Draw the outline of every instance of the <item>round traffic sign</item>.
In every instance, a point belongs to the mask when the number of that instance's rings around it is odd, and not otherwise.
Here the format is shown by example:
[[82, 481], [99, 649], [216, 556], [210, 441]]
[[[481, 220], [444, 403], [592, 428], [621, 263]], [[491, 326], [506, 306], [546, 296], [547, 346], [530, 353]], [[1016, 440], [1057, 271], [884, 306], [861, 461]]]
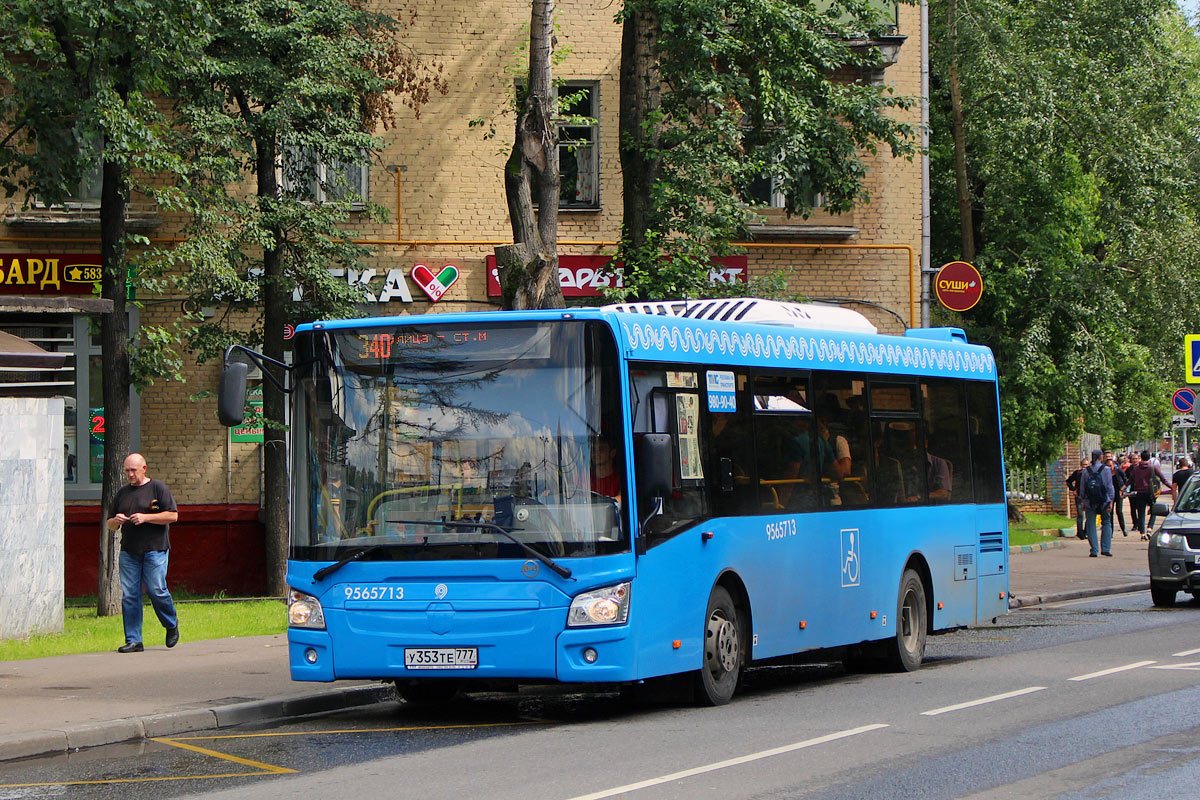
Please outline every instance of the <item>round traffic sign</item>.
[[934, 291], [939, 301], [948, 309], [960, 312], [969, 310], [978, 303], [982, 293], [982, 278], [974, 266], [964, 261], [954, 261], [946, 264], [939, 269], [934, 278]]
[[1196, 400], [1196, 390], [1189, 388], [1183, 388], [1176, 391], [1172, 398], [1172, 406], [1179, 414], [1185, 414], [1192, 411]]

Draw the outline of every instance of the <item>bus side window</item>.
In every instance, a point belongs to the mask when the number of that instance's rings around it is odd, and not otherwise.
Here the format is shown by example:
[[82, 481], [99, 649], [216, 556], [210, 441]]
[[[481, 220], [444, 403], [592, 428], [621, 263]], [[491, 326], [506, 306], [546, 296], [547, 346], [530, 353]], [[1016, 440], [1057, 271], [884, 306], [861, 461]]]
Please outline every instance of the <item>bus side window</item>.
[[753, 389], [755, 457], [758, 480], [760, 513], [806, 512], [817, 509], [817, 489], [820, 476], [834, 468], [835, 455], [833, 445], [823, 432], [809, 406], [807, 375], [755, 376]]
[[972, 473], [974, 482], [974, 503], [1004, 503], [1005, 495], [996, 393], [996, 388], [994, 384], [969, 380], [967, 384], [967, 401]]
[[862, 507], [871, 504], [869, 461], [870, 443], [865, 404], [865, 380], [838, 373], [814, 373], [813, 392], [819, 436], [826, 437], [834, 454], [834, 464], [821, 475], [821, 502], [824, 507]]
[[[926, 437], [927, 452], [931, 467], [929, 490], [931, 503], [972, 503], [972, 477], [967, 429], [967, 416], [963, 386], [960, 381], [926, 379], [921, 383], [923, 415]], [[938, 459], [945, 463], [945, 469], [940, 469]], [[948, 480], [948, 486], [941, 486], [943, 480]]]

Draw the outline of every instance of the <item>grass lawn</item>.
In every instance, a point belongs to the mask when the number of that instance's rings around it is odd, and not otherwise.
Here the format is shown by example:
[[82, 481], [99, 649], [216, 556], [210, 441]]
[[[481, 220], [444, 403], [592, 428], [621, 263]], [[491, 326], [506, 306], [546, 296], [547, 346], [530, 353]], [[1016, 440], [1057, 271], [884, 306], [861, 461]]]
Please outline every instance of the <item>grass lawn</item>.
[[1026, 515], [1026, 522], [1022, 523], [1010, 522], [1010, 531], [1017, 530], [1050, 529], [1075, 528], [1075, 522], [1073, 518], [1059, 515], [1030, 513]]
[[[285, 607], [280, 600], [208, 601], [176, 601], [182, 642], [210, 639], [252, 636], [283, 633], [286, 629]], [[30, 659], [51, 656], [114, 650], [124, 643], [122, 616], [97, 617], [95, 603], [88, 606], [68, 607], [65, 612], [64, 632], [34, 635], [24, 640], [0, 640], [0, 661]], [[147, 645], [161, 645], [165, 634], [151, 607], [147, 603], [144, 608], [143, 633]]]
[[1009, 537], [1009, 546], [1028, 545], [1048, 541], [1052, 541], [1054, 537], [1043, 536], [1039, 530], [1052, 530], [1057, 531], [1062, 528], [1074, 528], [1075, 522], [1073, 518], [1056, 515], [1027, 513], [1025, 523], [1018, 523], [1010, 522]]

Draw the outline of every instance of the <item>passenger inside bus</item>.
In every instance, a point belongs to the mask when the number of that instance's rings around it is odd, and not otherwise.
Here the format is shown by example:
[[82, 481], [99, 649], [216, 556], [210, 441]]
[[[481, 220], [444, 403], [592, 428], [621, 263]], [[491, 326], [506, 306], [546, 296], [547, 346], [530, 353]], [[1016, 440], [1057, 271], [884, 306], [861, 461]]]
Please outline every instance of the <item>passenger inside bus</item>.
[[622, 496], [622, 476], [616, 464], [615, 449], [607, 439], [597, 438], [592, 442], [590, 476], [592, 491], [605, 496], [615, 499], [620, 503]]

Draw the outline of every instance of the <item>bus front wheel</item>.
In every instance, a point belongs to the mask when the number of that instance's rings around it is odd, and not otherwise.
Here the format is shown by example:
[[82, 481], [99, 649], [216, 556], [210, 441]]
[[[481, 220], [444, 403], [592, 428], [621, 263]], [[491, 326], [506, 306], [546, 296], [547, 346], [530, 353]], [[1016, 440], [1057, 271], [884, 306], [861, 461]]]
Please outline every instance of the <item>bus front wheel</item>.
[[923, 660], [928, 626], [928, 616], [924, 586], [919, 576], [914, 570], [906, 569], [903, 574], [899, 589], [895, 636], [886, 642], [887, 660], [890, 667], [897, 671], [910, 672], [919, 668]]
[[701, 703], [714, 706], [726, 704], [731, 700], [738, 683], [746, 656], [744, 637], [737, 607], [725, 587], [717, 586], [712, 591], [708, 604], [705, 622], [703, 663], [697, 683], [698, 699]]

